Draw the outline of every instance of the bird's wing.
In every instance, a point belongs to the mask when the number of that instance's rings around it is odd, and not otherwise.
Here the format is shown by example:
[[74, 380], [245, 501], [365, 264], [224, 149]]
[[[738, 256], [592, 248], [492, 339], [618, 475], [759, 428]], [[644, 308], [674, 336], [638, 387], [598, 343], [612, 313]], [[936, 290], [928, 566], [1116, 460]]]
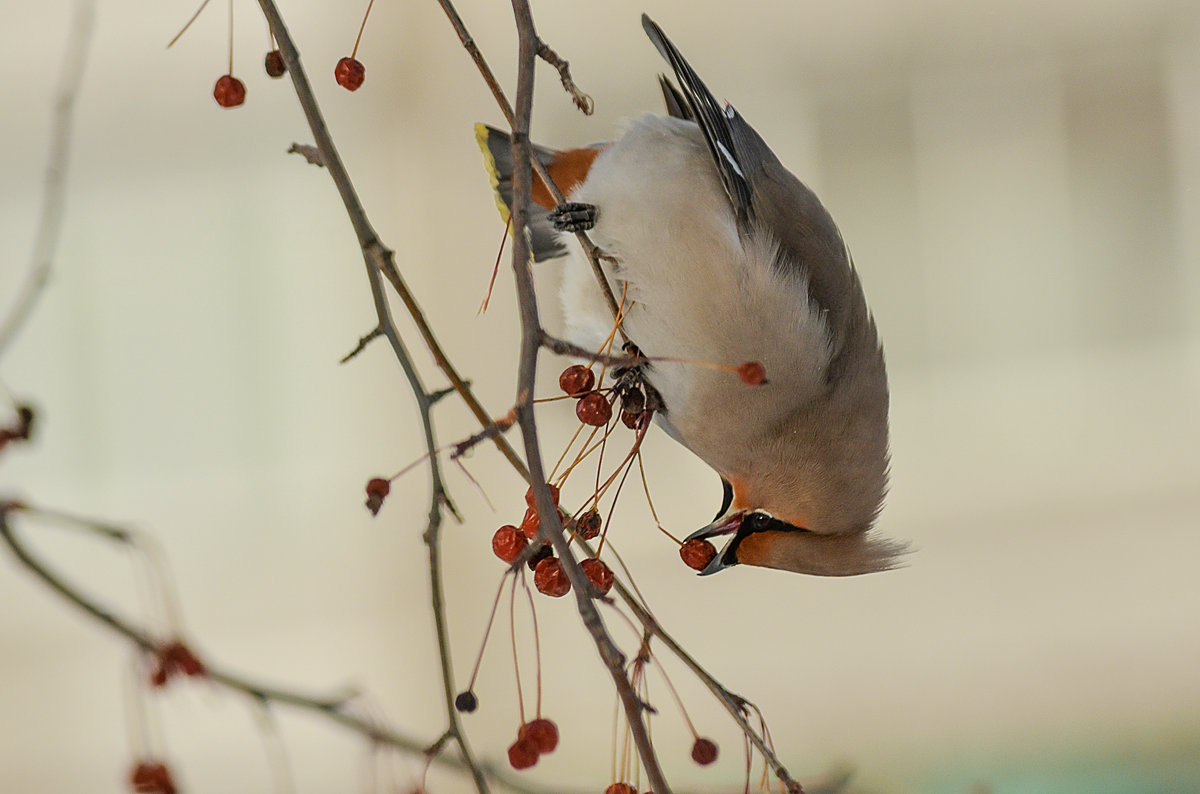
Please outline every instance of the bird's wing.
[[[859, 284], [837, 225], [814, 193], [785, 168], [764, 141], [732, 106], [722, 106], [657, 24], [643, 14], [643, 28], [657, 49], [672, 67], [681, 91], [663, 89], [670, 113], [694, 120], [700, 126], [742, 234], [766, 231], [780, 244], [780, 267], [799, 268], [808, 281], [810, 297], [824, 313], [836, 346], [851, 329], [864, 330], [869, 322]], [[681, 95], [686, 104], [687, 115], [674, 110]]]

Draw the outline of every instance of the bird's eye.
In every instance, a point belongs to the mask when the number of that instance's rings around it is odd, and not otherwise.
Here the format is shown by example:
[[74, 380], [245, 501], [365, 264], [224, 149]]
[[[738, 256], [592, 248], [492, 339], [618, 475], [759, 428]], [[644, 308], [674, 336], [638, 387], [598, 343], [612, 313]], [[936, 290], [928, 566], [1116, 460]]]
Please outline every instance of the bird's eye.
[[760, 511], [755, 511], [748, 514], [743, 521], [743, 525], [745, 529], [751, 532], [763, 531], [769, 528], [773, 522], [773, 518], [770, 514]]

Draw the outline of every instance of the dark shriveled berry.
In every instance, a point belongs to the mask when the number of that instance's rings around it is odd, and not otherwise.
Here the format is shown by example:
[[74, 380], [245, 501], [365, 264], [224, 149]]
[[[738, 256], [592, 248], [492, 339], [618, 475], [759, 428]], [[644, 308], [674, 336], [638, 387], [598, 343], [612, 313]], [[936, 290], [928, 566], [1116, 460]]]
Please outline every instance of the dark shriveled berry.
[[532, 571], [536, 571], [537, 566], [543, 560], [553, 557], [553, 548], [548, 544], [543, 544], [530, 558], [527, 563], [528, 567]]
[[468, 690], [458, 693], [454, 701], [456, 710], [462, 713], [473, 713], [478, 708], [478, 698], [471, 690]]
[[280, 50], [276, 49], [267, 53], [264, 60], [264, 69], [268, 76], [275, 79], [280, 78], [286, 73], [286, 65]]
[[580, 538], [587, 540], [591, 540], [599, 535], [602, 525], [602, 519], [599, 513], [593, 508], [584, 513], [576, 522], [576, 530]]
[[369, 480], [366, 486], [366, 490], [367, 498], [365, 504], [373, 515], [377, 515], [390, 491], [390, 482], [386, 479], [377, 477]]

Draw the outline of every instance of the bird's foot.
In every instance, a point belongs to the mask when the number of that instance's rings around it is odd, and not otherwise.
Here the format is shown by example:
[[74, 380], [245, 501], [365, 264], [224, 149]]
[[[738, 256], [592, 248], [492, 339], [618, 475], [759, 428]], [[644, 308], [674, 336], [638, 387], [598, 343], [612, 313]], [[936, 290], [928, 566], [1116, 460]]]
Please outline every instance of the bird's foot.
[[555, 229], [567, 232], [582, 232], [592, 229], [595, 225], [598, 212], [595, 205], [576, 202], [567, 202], [557, 206], [548, 216]]

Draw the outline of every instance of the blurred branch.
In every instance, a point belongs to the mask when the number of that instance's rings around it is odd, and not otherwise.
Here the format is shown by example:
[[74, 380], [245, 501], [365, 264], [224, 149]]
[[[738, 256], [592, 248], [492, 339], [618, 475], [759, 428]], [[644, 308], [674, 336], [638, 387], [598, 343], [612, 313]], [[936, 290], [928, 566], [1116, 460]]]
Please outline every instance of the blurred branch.
[[94, 0], [76, 0], [71, 30], [67, 42], [57, 89], [50, 135], [50, 146], [44, 184], [41, 209], [32, 257], [32, 266], [24, 286], [0, 329], [0, 358], [26, 323], [49, 279], [60, 235], [65, 205], [65, 188], [77, 96], [83, 77], [94, 29]]

